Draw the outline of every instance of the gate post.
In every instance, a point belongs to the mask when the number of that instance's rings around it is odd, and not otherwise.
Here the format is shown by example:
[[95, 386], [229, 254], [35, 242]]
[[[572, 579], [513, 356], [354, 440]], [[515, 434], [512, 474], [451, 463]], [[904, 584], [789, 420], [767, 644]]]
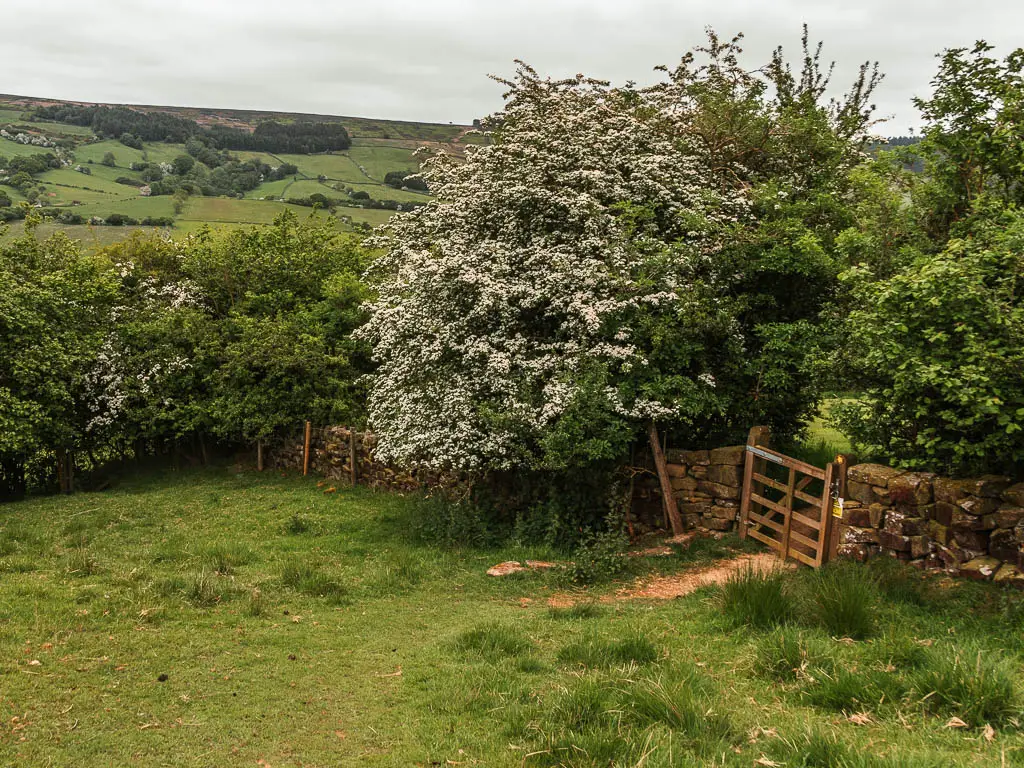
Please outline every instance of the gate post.
[[[739, 526], [739, 538], [746, 539], [750, 507], [753, 476], [755, 470], [762, 474], [765, 470], [765, 463], [763, 459], [758, 459], [755, 466], [755, 456], [751, 451], [745, 450], [744, 474], [742, 490]], [[767, 447], [770, 440], [770, 429], [766, 426], [754, 426], [748, 434], [747, 447], [754, 446]]]
[[[831, 508], [827, 516], [823, 533], [825, 548], [823, 562], [829, 562], [837, 556], [841, 531], [842, 529], [841, 518], [837, 519], [834, 515], [835, 509]], [[832, 474], [832, 488], [826, 488], [826, 492], [831, 496], [834, 490], [835, 499], [844, 499], [846, 493], [847, 471], [850, 462], [847, 454], [839, 454], [830, 466], [835, 468]]]

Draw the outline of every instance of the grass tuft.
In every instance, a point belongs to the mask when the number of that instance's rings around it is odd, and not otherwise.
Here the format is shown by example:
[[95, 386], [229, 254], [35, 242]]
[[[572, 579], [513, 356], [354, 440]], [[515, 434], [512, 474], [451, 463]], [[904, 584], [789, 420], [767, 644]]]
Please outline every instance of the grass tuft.
[[309, 520], [304, 516], [294, 512], [285, 523], [283, 529], [285, 534], [292, 535], [300, 535], [308, 532], [311, 527]]
[[757, 640], [755, 648], [754, 663], [755, 671], [760, 675], [781, 681], [793, 681], [806, 676], [806, 670], [811, 666], [823, 669], [831, 669], [835, 663], [830, 648], [817, 637], [790, 627], [780, 627], [765, 637]]
[[580, 602], [567, 607], [550, 607], [548, 614], [551, 619], [562, 621], [570, 621], [595, 618], [600, 616], [604, 613], [601, 608], [595, 604], [590, 602]]
[[504, 624], [493, 623], [468, 630], [461, 634], [455, 642], [455, 649], [464, 653], [478, 654], [488, 660], [493, 661], [509, 657], [517, 657], [528, 653], [534, 645], [518, 628]]
[[265, 611], [264, 599], [261, 590], [257, 587], [253, 587], [249, 594], [248, 600], [245, 611], [246, 615], [253, 617], [259, 617], [263, 615]]
[[946, 716], [955, 716], [974, 727], [990, 724], [998, 726], [1020, 716], [1022, 708], [1021, 696], [1016, 681], [1016, 670], [1008, 659], [997, 652], [982, 650], [979, 646], [968, 645], [962, 648], [947, 646], [930, 651], [927, 663], [913, 677], [914, 687], [926, 712]]
[[238, 567], [251, 563], [254, 559], [254, 555], [251, 550], [246, 547], [236, 544], [217, 544], [207, 552], [206, 559], [215, 573], [224, 576], [234, 574]]
[[81, 577], [94, 575], [100, 571], [100, 567], [98, 561], [88, 549], [84, 547], [77, 547], [69, 552], [66, 557], [66, 569], [69, 574]]
[[879, 670], [852, 669], [842, 665], [837, 665], [830, 669], [813, 668], [808, 672], [813, 681], [805, 688], [802, 698], [811, 705], [828, 710], [850, 714], [865, 711], [875, 711], [887, 704], [898, 704], [907, 693], [908, 687], [900, 675]]
[[764, 571], [749, 567], [732, 575], [722, 586], [721, 597], [723, 611], [735, 626], [749, 626], [761, 629], [771, 628], [787, 622], [793, 618], [794, 612], [793, 603], [786, 584], [785, 574], [778, 570]]
[[659, 677], [642, 679], [622, 690], [619, 705], [625, 719], [643, 727], [662, 725], [687, 737], [693, 749], [703, 754], [722, 750], [723, 745], [735, 737], [735, 730], [728, 716], [723, 713], [710, 681], [690, 666]]
[[577, 665], [592, 668], [619, 666], [630, 664], [643, 665], [650, 664], [660, 659], [661, 651], [647, 637], [637, 631], [632, 631], [625, 636], [617, 639], [605, 637], [592, 633], [560, 649], [557, 655], [558, 661], [564, 664]]
[[317, 565], [298, 559], [287, 562], [282, 570], [281, 581], [285, 586], [303, 594], [315, 597], [327, 599], [331, 603], [339, 604], [347, 601], [349, 594], [348, 590], [344, 585], [325, 574]]
[[210, 607], [228, 600], [232, 595], [232, 590], [226, 587], [215, 575], [203, 570], [191, 577], [186, 584], [184, 591], [186, 599], [196, 607]]
[[870, 576], [860, 564], [840, 561], [825, 566], [809, 575], [807, 582], [810, 612], [819, 625], [835, 636], [851, 638], [857, 640], [868, 638], [875, 634], [877, 626], [877, 588]]

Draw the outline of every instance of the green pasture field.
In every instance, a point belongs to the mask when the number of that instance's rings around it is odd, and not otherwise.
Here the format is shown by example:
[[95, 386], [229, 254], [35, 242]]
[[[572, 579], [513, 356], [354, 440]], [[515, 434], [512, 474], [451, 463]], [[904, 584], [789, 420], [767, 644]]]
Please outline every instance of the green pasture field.
[[[631, 558], [624, 581], [590, 589], [573, 588], [562, 571], [534, 571], [494, 580], [484, 571], [500, 561], [566, 557], [542, 547], [439, 545], [427, 534], [439, 509], [421, 498], [326, 486], [315, 479], [235, 468], [129, 477], [111, 491], [33, 499], [0, 507], [0, 765], [406, 766], [827, 766], [865, 768], [1016, 766], [1024, 759], [1024, 736], [1020, 731], [1021, 597], [989, 585], [936, 580], [894, 567], [736, 578], [724, 588], [707, 586], [673, 601], [614, 599], [632, 580], [682, 573], [758, 547], [707, 538], [663, 558]], [[807, 601], [779, 629], [747, 622], [782, 616], [800, 595]], [[837, 633], [822, 628], [838, 618]]]
[[278, 202], [228, 198], [197, 197], [191, 199], [180, 219], [191, 221], [233, 223], [267, 224], [271, 222], [285, 210], [294, 208]]
[[[111, 176], [124, 175], [127, 174], [110, 174], [101, 172], [97, 173], [83, 174], [71, 168], [64, 168], [47, 171], [36, 178], [47, 184], [62, 184], [73, 187], [79, 187], [109, 194], [115, 197], [123, 197], [138, 196], [138, 189], [117, 183]], [[93, 166], [89, 166], [89, 170], [93, 170]]]
[[143, 151], [129, 147], [116, 140], [105, 140], [80, 145], [75, 148], [74, 152], [76, 164], [87, 164], [91, 159], [94, 164], [101, 164], [102, 157], [108, 152], [113, 152], [118, 166], [122, 168], [128, 168], [132, 163], [143, 162]]
[[[62, 233], [71, 239], [81, 241], [86, 247], [95, 248], [106, 246], [122, 241], [136, 231], [151, 232], [155, 229], [151, 227], [132, 226], [120, 227], [77, 225], [63, 225], [50, 222], [43, 222], [36, 231], [38, 237], [45, 238], [57, 233]], [[0, 228], [0, 242], [17, 238], [24, 234], [24, 223], [19, 221], [10, 223], [5, 235]], [[170, 230], [160, 230], [178, 234], [178, 228]], [[3, 516], [0, 511], [0, 520]]]
[[28, 122], [22, 121], [23, 124], [31, 126], [49, 135], [54, 134], [76, 137], [85, 137], [94, 135], [92, 129], [86, 126], [80, 126], [47, 121], [32, 121]]
[[0, 122], [7, 123], [19, 123], [24, 122], [22, 118], [24, 111], [22, 110], [8, 109], [0, 108]]
[[53, 148], [42, 147], [22, 144], [5, 138], [0, 138], [0, 156], [11, 158], [39, 154], [55, 154], [56, 150]]
[[340, 207], [335, 211], [339, 218], [351, 220], [354, 223], [364, 223], [374, 227], [378, 226], [387, 222], [395, 213], [387, 210]]
[[280, 198], [290, 194], [289, 188], [295, 183], [292, 176], [277, 181], [265, 182], [254, 189], [246, 192], [246, 198], [251, 199], [260, 200], [265, 197], [276, 198]]
[[340, 118], [352, 138], [405, 139], [445, 142], [454, 139], [464, 130], [466, 126], [425, 123], [377, 120], [366, 118], [347, 118]]
[[136, 196], [129, 199], [123, 199], [109, 203], [98, 202], [77, 206], [71, 210], [85, 217], [96, 216], [105, 217], [113, 213], [118, 213], [138, 219], [149, 217], [174, 217], [173, 201], [170, 196], [162, 196], [150, 197]]
[[359, 169], [349, 157], [343, 154], [332, 153], [328, 154], [298, 155], [284, 154], [278, 156], [281, 161], [291, 163], [297, 166], [301, 174], [316, 179], [319, 175], [323, 175], [330, 179], [351, 183], [356, 183], [370, 181]]
[[402, 148], [378, 146], [353, 146], [348, 151], [349, 156], [358, 165], [363, 167], [369, 175], [379, 181], [383, 181], [386, 174], [390, 171], [419, 171], [419, 163], [409, 150]]

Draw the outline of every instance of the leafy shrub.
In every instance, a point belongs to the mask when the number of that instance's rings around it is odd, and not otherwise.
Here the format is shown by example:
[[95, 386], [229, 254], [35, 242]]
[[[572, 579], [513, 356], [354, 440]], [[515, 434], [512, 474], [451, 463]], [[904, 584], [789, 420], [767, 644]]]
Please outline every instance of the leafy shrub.
[[455, 649], [464, 652], [472, 652], [492, 661], [507, 657], [515, 657], [523, 655], [529, 652], [533, 646], [532, 642], [521, 633], [519, 629], [503, 624], [494, 623], [469, 630], [460, 635], [455, 642]]
[[846, 356], [851, 369], [843, 381], [860, 393], [857, 398], [837, 404], [832, 412], [839, 427], [870, 455], [904, 467], [958, 474], [1004, 471], [1010, 473], [1024, 465], [1024, 427], [1020, 426], [1024, 405], [1024, 336], [1024, 265], [1018, 257], [1024, 244], [1024, 215], [1016, 214], [997, 223], [996, 231], [984, 231], [962, 240], [952, 239], [942, 253], [923, 255], [889, 278], [880, 280], [866, 268], [857, 268], [844, 275], [852, 293], [854, 309], [847, 316], [846, 338], [855, 346]]
[[877, 625], [877, 588], [866, 570], [858, 564], [840, 561], [825, 566], [810, 574], [806, 581], [808, 592], [809, 608], [818, 624], [835, 636], [862, 639], [873, 636]]
[[794, 614], [793, 600], [787, 588], [785, 574], [779, 570], [759, 570], [749, 567], [732, 574], [723, 585], [721, 592], [721, 602], [724, 613], [736, 626], [746, 625], [761, 629], [778, 626], [792, 619]]
[[924, 709], [931, 713], [958, 717], [971, 726], [977, 727], [987, 723], [997, 726], [1020, 715], [1022, 706], [1015, 667], [1008, 659], [998, 653], [969, 644], [961, 648], [946, 646], [930, 651], [927, 664], [913, 677], [914, 688]]
[[573, 562], [568, 571], [569, 577], [574, 583], [588, 585], [610, 580], [625, 571], [629, 564], [624, 552], [627, 541], [619, 530], [611, 530], [587, 537], [573, 554]]
[[446, 547], [473, 546], [481, 546], [491, 541], [493, 536], [485, 516], [476, 505], [463, 501], [454, 501], [437, 495], [423, 501], [417, 506], [418, 516], [413, 525], [417, 537], [423, 542]]

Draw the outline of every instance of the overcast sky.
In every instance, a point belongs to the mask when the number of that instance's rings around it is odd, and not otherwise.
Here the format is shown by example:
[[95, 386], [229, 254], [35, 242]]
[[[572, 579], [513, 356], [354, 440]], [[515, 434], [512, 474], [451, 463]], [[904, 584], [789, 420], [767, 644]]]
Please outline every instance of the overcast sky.
[[502, 87], [485, 76], [513, 72], [512, 59], [522, 58], [544, 73], [561, 76], [579, 72], [616, 81], [652, 82], [654, 65], [674, 63], [686, 49], [702, 41], [704, 26], [711, 25], [723, 35], [743, 31], [750, 66], [759, 66], [778, 43], [797, 56], [802, 22], [810, 24], [812, 36], [825, 41], [825, 58], [837, 61], [835, 85], [846, 86], [862, 60], [879, 61], [886, 78], [876, 96], [880, 114], [894, 118], [878, 132], [898, 135], [917, 124], [910, 97], [927, 94], [937, 52], [985, 38], [1003, 52], [1024, 42], [1024, 1], [884, 0], [547, 0], [177, 0], [48, 0], [18, 3], [17, 11], [4, 14], [0, 92], [87, 101], [264, 109], [400, 119], [464, 123], [500, 108]]

